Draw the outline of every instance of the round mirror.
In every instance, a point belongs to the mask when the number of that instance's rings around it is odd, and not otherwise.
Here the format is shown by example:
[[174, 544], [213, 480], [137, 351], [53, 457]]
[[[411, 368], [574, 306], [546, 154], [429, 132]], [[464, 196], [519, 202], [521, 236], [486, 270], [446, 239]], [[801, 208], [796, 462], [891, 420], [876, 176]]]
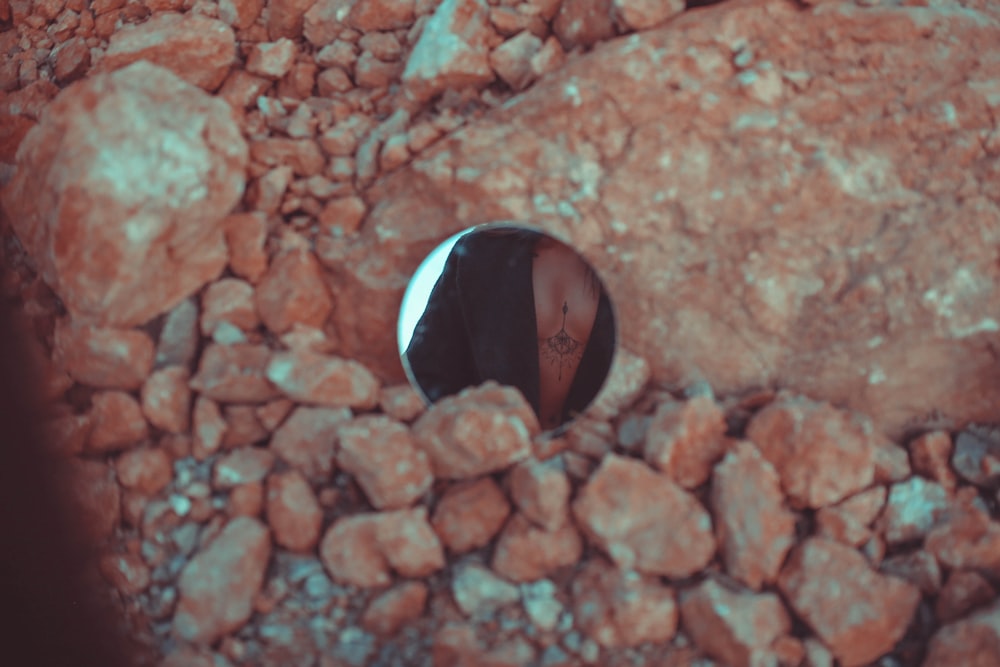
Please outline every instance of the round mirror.
[[412, 383], [429, 403], [490, 380], [518, 389], [535, 411], [543, 430], [560, 430], [589, 406], [607, 378], [615, 348], [616, 330], [613, 308], [605, 287], [593, 267], [573, 248], [536, 228], [504, 222], [474, 227], [452, 237], [433, 250], [414, 275], [403, 299], [398, 335], [403, 364]]

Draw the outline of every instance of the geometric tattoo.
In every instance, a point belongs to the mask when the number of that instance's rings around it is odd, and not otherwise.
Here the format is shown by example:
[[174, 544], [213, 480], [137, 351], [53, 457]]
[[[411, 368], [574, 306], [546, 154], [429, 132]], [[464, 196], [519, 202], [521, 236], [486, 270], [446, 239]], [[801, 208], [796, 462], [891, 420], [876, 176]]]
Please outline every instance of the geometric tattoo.
[[557, 379], [561, 380], [561, 372], [564, 364], [568, 365], [582, 356], [582, 344], [568, 335], [565, 329], [565, 321], [568, 310], [567, 302], [565, 300], [562, 308], [563, 318], [562, 327], [558, 333], [544, 340], [545, 345], [542, 350], [543, 357], [550, 360], [550, 364], [559, 363], [559, 375]]

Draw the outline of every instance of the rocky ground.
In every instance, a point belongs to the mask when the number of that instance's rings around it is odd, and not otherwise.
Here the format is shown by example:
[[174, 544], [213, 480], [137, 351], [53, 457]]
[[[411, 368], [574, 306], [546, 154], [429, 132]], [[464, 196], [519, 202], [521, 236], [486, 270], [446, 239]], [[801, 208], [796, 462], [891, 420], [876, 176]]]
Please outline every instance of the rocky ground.
[[[1000, 666], [1000, 434], [964, 424], [998, 418], [997, 313], [1000, 308], [1000, 10], [985, 0], [820, 1], [492, 0], [0, 0], [0, 167], [5, 295], [22, 309], [47, 402], [49, 441], [66, 462], [78, 516], [99, 548], [97, 568], [141, 654], [140, 664], [168, 666], [781, 666]], [[617, 304], [621, 343], [611, 378], [595, 405], [563, 437], [545, 437], [520, 395], [489, 384], [426, 409], [400, 369], [393, 326], [406, 279], [432, 245], [469, 224], [505, 217], [533, 221], [575, 243], [601, 271]]]

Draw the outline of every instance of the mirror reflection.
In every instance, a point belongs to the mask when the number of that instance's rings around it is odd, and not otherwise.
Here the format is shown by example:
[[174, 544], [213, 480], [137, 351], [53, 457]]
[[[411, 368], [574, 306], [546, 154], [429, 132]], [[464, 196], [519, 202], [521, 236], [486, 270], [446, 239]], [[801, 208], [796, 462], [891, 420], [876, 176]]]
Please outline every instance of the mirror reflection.
[[608, 376], [615, 345], [614, 313], [606, 289], [593, 267], [574, 249], [538, 229], [508, 224], [493, 224], [476, 227], [446, 241], [430, 255], [414, 277], [404, 299], [400, 325], [400, 345], [409, 378], [430, 403], [491, 379], [520, 390], [537, 414], [543, 430], [559, 430], [590, 405]]

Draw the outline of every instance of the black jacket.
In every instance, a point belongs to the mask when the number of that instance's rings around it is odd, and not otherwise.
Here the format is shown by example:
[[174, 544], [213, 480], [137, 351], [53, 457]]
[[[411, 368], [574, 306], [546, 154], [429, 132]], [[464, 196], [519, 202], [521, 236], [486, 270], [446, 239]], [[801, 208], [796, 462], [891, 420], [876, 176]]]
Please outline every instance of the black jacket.
[[[489, 380], [518, 388], [537, 413], [539, 409], [539, 376], [538, 343], [532, 279], [532, 249], [540, 233], [530, 232], [514, 236], [497, 236], [477, 230], [464, 236], [456, 243], [432, 292], [426, 309], [416, 327], [405, 357], [414, 378], [431, 402]], [[568, 421], [587, 407], [600, 389], [609, 371], [615, 344], [615, 329], [612, 308], [603, 287], [594, 325], [564, 407], [562, 423]]]

